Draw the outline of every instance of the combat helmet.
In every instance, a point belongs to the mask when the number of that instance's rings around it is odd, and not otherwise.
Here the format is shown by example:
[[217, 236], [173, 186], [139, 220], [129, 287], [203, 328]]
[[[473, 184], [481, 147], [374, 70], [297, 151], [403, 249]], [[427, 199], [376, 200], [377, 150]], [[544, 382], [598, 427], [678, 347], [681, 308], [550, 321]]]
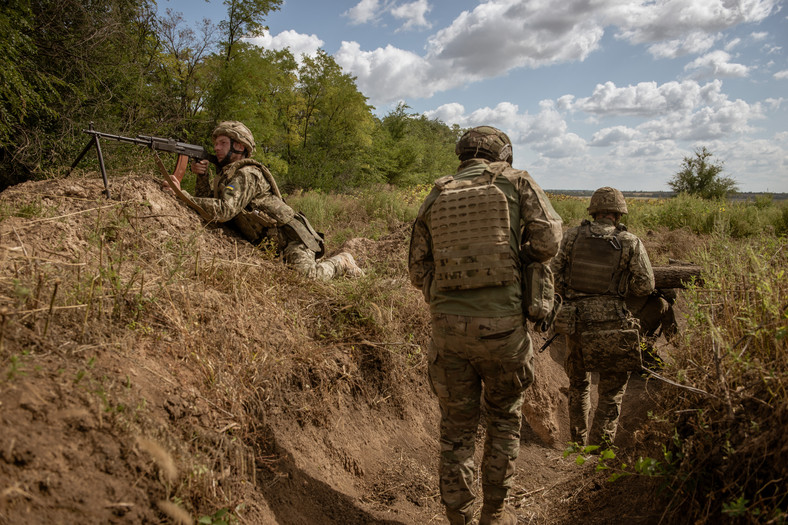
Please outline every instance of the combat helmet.
[[226, 136], [232, 140], [241, 144], [247, 148], [250, 156], [255, 152], [255, 144], [253, 136], [249, 128], [239, 121], [224, 121], [219, 123], [212, 133], [212, 138], [214, 139], [218, 136], [222, 135]]
[[481, 126], [472, 128], [464, 133], [456, 143], [455, 154], [461, 159], [473, 157], [478, 157], [487, 158], [493, 161], [504, 161], [511, 164], [513, 159], [512, 154], [512, 144], [508, 136], [503, 132], [498, 129], [491, 126]]
[[596, 190], [591, 197], [590, 203], [587, 209], [590, 216], [602, 212], [613, 212], [623, 214], [628, 214], [627, 204], [621, 191], [611, 187], [603, 187]]

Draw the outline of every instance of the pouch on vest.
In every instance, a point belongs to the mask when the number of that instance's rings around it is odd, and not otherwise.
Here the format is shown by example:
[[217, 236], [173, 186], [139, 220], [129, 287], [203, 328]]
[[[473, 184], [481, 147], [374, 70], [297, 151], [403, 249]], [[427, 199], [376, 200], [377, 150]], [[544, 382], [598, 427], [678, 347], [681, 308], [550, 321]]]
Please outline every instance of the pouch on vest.
[[579, 334], [579, 342], [582, 348], [584, 368], [590, 372], [623, 372], [639, 370], [641, 366], [641, 354], [639, 334], [638, 329], [614, 329], [610, 330], [587, 331]]
[[535, 323], [545, 320], [550, 316], [553, 310], [555, 302], [554, 282], [552, 270], [548, 266], [538, 262], [532, 262], [525, 267], [523, 282], [523, 301], [524, 313], [529, 320]]
[[519, 262], [510, 243], [510, 215], [506, 196], [494, 183], [496, 175], [487, 171], [474, 180], [452, 181], [446, 183], [432, 207], [430, 225], [435, 265], [434, 279], [437, 289], [441, 291], [473, 289], [512, 285], [519, 281]]
[[324, 242], [322, 234], [315, 231], [311, 224], [302, 212], [298, 212], [284, 227], [289, 231], [289, 237], [296, 237], [292, 240], [301, 240], [307, 248], [316, 253], [316, 258], [320, 258], [325, 252]]
[[575, 333], [577, 318], [577, 307], [572, 304], [564, 304], [557, 314], [553, 323], [553, 329], [555, 333], [570, 335]]

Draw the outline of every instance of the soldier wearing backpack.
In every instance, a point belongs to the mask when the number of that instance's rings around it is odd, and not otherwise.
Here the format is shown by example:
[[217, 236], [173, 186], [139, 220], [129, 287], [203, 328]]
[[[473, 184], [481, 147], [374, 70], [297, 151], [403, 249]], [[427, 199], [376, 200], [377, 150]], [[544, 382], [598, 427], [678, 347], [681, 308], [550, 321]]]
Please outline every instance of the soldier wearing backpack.
[[544, 264], [557, 253], [561, 238], [561, 220], [544, 193], [527, 172], [511, 168], [512, 146], [508, 136], [496, 128], [485, 126], [469, 129], [457, 142], [455, 151], [461, 162], [455, 174], [438, 179], [420, 209], [413, 227], [409, 257], [410, 282], [422, 292], [431, 312], [432, 338], [429, 354], [429, 378], [441, 410], [440, 443], [440, 494], [451, 525], [470, 524], [474, 513], [474, 452], [477, 429], [483, 409], [487, 423], [482, 470], [483, 505], [479, 524], [516, 524], [517, 518], [504, 504], [512, 483], [519, 446], [523, 393], [533, 380], [533, 352], [524, 314], [523, 277], [526, 267]]
[[[621, 404], [630, 371], [639, 370], [641, 365], [639, 323], [626, 307], [626, 296], [648, 296], [654, 289], [654, 275], [647, 253], [640, 239], [626, 230], [619, 220], [628, 210], [622, 192], [610, 187], [602, 187], [593, 193], [588, 210], [594, 221], [584, 220], [580, 225], [567, 231], [558, 254], [551, 263], [557, 292], [565, 299], [554, 325], [554, 331], [567, 334], [569, 352], [565, 365], [569, 380], [569, 419], [571, 440], [580, 445], [611, 445], [615, 439]], [[591, 372], [599, 372], [598, 403], [590, 433], [588, 427], [590, 400]]]

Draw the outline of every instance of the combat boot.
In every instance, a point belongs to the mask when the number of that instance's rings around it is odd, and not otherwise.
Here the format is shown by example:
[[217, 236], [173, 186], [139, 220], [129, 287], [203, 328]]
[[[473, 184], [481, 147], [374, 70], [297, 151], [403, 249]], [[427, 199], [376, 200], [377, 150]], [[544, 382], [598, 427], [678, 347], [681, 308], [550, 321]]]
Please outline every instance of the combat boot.
[[364, 271], [358, 266], [353, 257], [349, 252], [343, 252], [330, 258], [330, 259], [335, 265], [338, 271], [336, 272], [340, 275], [344, 275], [348, 277], [355, 278], [360, 277], [364, 275]]
[[446, 514], [450, 525], [471, 525], [472, 521], [472, 512], [463, 512], [456, 510], [452, 510], [446, 509]]
[[505, 506], [503, 502], [499, 503], [491, 504], [486, 503], [483, 505], [481, 515], [479, 521], [479, 525], [516, 525], [518, 521], [517, 516], [511, 508]]

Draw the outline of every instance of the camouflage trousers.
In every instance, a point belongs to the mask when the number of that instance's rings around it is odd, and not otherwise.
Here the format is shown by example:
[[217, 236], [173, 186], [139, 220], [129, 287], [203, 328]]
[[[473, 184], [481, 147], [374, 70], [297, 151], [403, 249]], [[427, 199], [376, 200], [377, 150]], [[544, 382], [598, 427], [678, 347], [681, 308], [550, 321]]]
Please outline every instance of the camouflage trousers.
[[598, 401], [590, 433], [588, 429], [588, 422], [591, 405], [591, 373], [586, 370], [583, 361], [583, 352], [577, 337], [570, 335], [567, 339], [569, 352], [565, 363], [565, 367], [569, 380], [569, 414], [570, 436], [572, 441], [581, 445], [602, 445], [606, 443], [612, 444], [615, 438], [621, 405], [629, 374], [628, 372], [599, 372]]
[[451, 511], [466, 512], [472, 508], [475, 497], [473, 489], [475, 468], [474, 461], [475, 439], [483, 407], [487, 423], [482, 470], [482, 485], [485, 501], [502, 502], [506, 497], [511, 486], [520, 444], [521, 411], [525, 390], [533, 381], [533, 350], [523, 317], [483, 318], [441, 314], [432, 314], [432, 342], [429, 354], [429, 377], [433, 392], [437, 395], [441, 412], [440, 437], [440, 491], [443, 504]]
[[345, 274], [349, 269], [345, 259], [342, 254], [326, 259], [316, 260], [316, 253], [303, 244], [301, 241], [292, 240], [288, 242], [283, 251], [283, 256], [286, 263], [287, 264], [309, 278], [325, 281]]

